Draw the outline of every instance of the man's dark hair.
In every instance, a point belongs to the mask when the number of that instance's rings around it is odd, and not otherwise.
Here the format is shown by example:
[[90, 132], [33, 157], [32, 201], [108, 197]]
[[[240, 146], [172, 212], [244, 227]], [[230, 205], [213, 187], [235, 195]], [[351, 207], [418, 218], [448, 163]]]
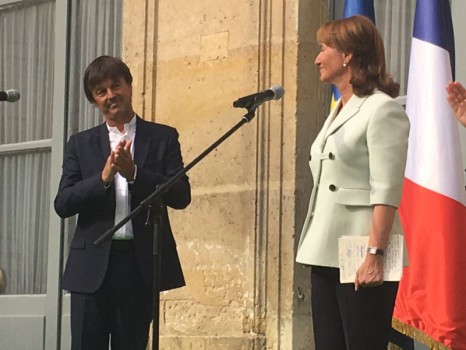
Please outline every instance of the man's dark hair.
[[97, 85], [108, 79], [116, 81], [123, 77], [127, 84], [131, 84], [133, 79], [128, 67], [121, 59], [114, 57], [104, 55], [97, 58], [89, 64], [84, 74], [83, 81], [84, 92], [89, 102], [93, 103], [95, 102], [92, 94], [92, 89]]

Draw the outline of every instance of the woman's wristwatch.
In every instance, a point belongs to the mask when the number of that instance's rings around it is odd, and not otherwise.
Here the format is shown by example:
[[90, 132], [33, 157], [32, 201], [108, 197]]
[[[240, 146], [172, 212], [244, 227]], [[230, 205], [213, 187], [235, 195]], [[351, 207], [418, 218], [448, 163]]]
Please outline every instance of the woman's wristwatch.
[[385, 252], [384, 251], [383, 249], [380, 249], [376, 247], [372, 247], [370, 245], [367, 249], [367, 253], [372, 255], [376, 255], [381, 256], [383, 257]]

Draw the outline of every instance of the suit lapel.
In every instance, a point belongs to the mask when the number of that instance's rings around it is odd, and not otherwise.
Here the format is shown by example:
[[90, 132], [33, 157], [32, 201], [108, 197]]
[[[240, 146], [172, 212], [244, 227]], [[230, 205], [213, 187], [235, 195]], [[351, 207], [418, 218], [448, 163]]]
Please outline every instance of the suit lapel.
[[147, 132], [146, 128], [144, 127], [145, 121], [138, 116], [137, 115], [136, 126], [136, 131], [134, 149], [134, 161], [138, 167], [141, 167], [144, 163], [148, 154], [149, 149], [150, 145], [150, 139]]
[[98, 145], [100, 151], [100, 155], [103, 160], [104, 160], [104, 165], [111, 152], [109, 134], [107, 126], [105, 122], [101, 124], [96, 135], [96, 145]]
[[335, 119], [337, 116], [338, 111], [342, 102], [341, 103], [341, 99], [339, 99], [330, 114], [327, 118], [322, 128], [322, 135], [324, 136], [324, 140], [326, 138], [329, 133], [330, 127], [333, 123], [332, 123]]
[[[342, 109], [338, 115], [335, 118], [331, 123], [325, 133], [325, 139], [334, 133], [345, 123], [359, 112], [361, 106], [368, 96], [363, 97], [359, 97], [354, 94], [349, 100], [347, 104]], [[341, 99], [332, 112], [331, 117], [333, 113], [337, 113], [339, 107], [341, 103]]]

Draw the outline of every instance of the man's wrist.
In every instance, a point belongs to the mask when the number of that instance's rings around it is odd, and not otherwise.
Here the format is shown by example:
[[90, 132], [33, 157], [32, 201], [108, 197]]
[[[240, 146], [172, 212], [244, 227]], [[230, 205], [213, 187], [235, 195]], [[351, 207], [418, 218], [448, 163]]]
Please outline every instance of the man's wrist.
[[106, 190], [110, 188], [113, 182], [113, 180], [108, 181], [104, 181], [103, 179], [103, 183], [105, 190]]
[[128, 184], [132, 185], [132, 183], [133, 185], [137, 175], [137, 166], [135, 163], [134, 168], [134, 173], [132, 179], [127, 179]]
[[113, 182], [113, 178], [111, 179], [107, 177], [106, 178], [102, 172], [102, 174], [101, 179], [105, 189], [107, 189], [111, 186]]

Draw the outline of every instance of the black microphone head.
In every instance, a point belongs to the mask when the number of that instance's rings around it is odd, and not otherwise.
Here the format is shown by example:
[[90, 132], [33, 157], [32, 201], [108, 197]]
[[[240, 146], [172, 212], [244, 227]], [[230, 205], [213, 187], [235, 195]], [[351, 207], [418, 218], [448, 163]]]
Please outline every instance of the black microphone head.
[[274, 85], [270, 87], [269, 90], [271, 90], [274, 94], [273, 100], [277, 100], [281, 99], [284, 95], [284, 90], [282, 86], [278, 85]]
[[4, 91], [5, 98], [4, 100], [8, 102], [17, 102], [20, 98], [20, 92], [17, 90], [13, 89], [9, 89], [9, 90]]
[[278, 85], [273, 85], [267, 90], [250, 95], [242, 97], [233, 102], [233, 106], [236, 108], [256, 108], [263, 103], [272, 100], [278, 100], [283, 97], [284, 93], [284, 89]]

